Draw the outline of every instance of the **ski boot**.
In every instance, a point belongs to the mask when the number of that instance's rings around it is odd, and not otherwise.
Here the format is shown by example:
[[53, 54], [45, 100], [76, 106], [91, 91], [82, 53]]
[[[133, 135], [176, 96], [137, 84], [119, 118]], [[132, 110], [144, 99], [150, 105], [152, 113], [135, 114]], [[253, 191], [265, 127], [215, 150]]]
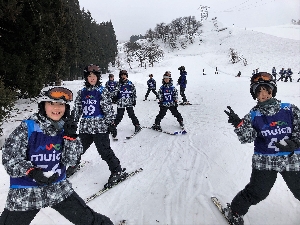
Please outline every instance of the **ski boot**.
[[112, 172], [109, 178], [107, 183], [103, 186], [106, 188], [110, 188], [115, 185], [119, 182], [123, 180], [125, 180], [128, 175], [125, 171], [126, 169], [127, 168], [122, 168], [124, 169], [120, 169], [122, 170], [117, 172]]
[[232, 225], [244, 225], [244, 223], [243, 216], [241, 216], [236, 213], [232, 212], [230, 204], [227, 203], [227, 207], [225, 208], [224, 209], [224, 213], [226, 217], [227, 217], [231, 224]]
[[162, 131], [161, 126], [158, 124], [153, 124], [153, 126], [151, 127], [153, 130]]
[[67, 170], [66, 171], [66, 177], [69, 178], [70, 177], [78, 171], [79, 169], [80, 164], [76, 164], [75, 166], [69, 166]]
[[181, 129], [184, 129], [184, 126], [183, 121], [179, 121], [179, 122]]
[[142, 128], [141, 127], [139, 124], [137, 125], [135, 125], [135, 133], [139, 132]]

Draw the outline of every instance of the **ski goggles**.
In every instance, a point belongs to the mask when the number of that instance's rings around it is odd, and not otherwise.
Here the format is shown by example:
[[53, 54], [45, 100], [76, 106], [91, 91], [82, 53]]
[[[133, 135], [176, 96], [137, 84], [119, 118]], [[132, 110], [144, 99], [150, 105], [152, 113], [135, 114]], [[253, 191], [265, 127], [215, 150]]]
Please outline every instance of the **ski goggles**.
[[59, 100], [61, 99], [67, 102], [74, 100], [73, 99], [73, 94], [69, 89], [61, 87], [56, 87], [49, 89], [46, 93], [46, 95], [50, 98], [55, 100]]
[[273, 79], [272, 75], [268, 73], [264, 72], [259, 73], [255, 74], [253, 78], [253, 82], [266, 81], [272, 81]]
[[90, 65], [89, 67], [88, 65], [88, 72], [99, 72], [100, 69], [99, 66], [94, 65]]

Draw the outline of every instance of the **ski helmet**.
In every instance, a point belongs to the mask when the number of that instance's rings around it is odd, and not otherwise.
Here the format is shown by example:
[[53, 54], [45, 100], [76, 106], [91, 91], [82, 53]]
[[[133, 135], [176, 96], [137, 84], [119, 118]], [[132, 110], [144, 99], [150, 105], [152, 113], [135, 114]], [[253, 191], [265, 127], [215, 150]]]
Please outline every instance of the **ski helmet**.
[[125, 70], [121, 70], [119, 73], [119, 77], [121, 80], [121, 77], [124, 73], [128, 79], [128, 72]]
[[114, 77], [114, 74], [108, 74], [110, 75], [107, 77], [112, 78]]
[[185, 67], [184, 66], [180, 66], [178, 69], [178, 70], [183, 71], [185, 70]]
[[73, 99], [73, 95], [72, 91], [64, 87], [58, 86], [52, 87], [54, 86], [49, 86], [51, 87], [46, 87], [42, 89], [39, 95], [37, 100], [38, 102], [38, 112], [42, 115], [46, 117], [45, 106], [45, 102], [57, 102], [66, 103], [66, 109], [65, 113], [63, 117], [65, 117], [70, 114], [70, 105], [67, 103], [70, 103]]
[[265, 85], [271, 88], [272, 90], [272, 97], [275, 97], [277, 92], [277, 89], [276, 80], [274, 80], [272, 75], [266, 72], [260, 72], [255, 74], [251, 77], [250, 92], [254, 100], [256, 99], [256, 92], [257, 88], [261, 85]]
[[149, 77], [153, 77], [153, 74], [149, 74]]

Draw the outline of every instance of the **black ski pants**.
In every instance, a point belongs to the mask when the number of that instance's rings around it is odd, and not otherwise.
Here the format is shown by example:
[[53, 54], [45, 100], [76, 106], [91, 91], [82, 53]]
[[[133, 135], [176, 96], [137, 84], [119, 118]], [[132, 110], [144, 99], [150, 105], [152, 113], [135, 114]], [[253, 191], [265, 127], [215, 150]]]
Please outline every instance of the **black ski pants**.
[[173, 116], [176, 117], [178, 122], [183, 121], [183, 119], [181, 115], [178, 111], [177, 106], [166, 107], [164, 106], [160, 106], [160, 110], [158, 115], [157, 115], [155, 120], [155, 124], [160, 125], [161, 120], [163, 119], [166, 114], [168, 109], [169, 109]]
[[[133, 107], [126, 107], [126, 110], [130, 119], [132, 120], [132, 123], [134, 126], [139, 125], [139, 121], [136, 116], [134, 112]], [[114, 122], [116, 126], [120, 123], [123, 118], [125, 110], [125, 108], [117, 108], [117, 113], [116, 117], [115, 122]]]
[[[231, 206], [232, 211], [240, 215], [245, 215], [248, 211], [251, 205], [256, 205], [267, 197], [276, 180], [277, 176], [279, 172], [271, 170], [262, 170], [252, 169], [252, 173], [251, 175], [250, 182], [246, 185], [244, 189], [237, 194], [232, 201]], [[280, 172], [288, 187], [295, 197], [297, 199], [300, 201], [300, 171], [284, 171]]]
[[284, 82], [287, 82], [289, 78], [290, 82], [292, 82], [292, 77], [289, 75], [288, 74], [285, 78]]
[[101, 157], [108, 164], [110, 172], [120, 171], [121, 169], [120, 162], [118, 158], [116, 156], [113, 150], [111, 149], [110, 144], [109, 133], [100, 133], [94, 134], [80, 133], [79, 136], [81, 140], [83, 148], [83, 154], [82, 152], [83, 155], [93, 142], [94, 142], [98, 152]]
[[[77, 193], [73, 192], [70, 196], [61, 202], [51, 207], [54, 209], [71, 222], [76, 225], [113, 225], [112, 221], [109, 218], [94, 211], [88, 206], [85, 203], [78, 195]], [[9, 211], [8, 209], [4, 209], [0, 218], [0, 225], [29, 225], [36, 215], [40, 210], [40, 209], [31, 210], [27, 211]]]
[[180, 86], [180, 94], [182, 98], [183, 103], [184, 102], [187, 102], [187, 99], [185, 93], [185, 88], [181, 88]]
[[152, 91], [155, 95], [156, 97], [156, 99], [158, 99], [158, 95], [155, 89], [152, 89], [148, 88], [148, 89], [145, 96], [145, 100], [147, 100], [148, 97], [150, 92]]

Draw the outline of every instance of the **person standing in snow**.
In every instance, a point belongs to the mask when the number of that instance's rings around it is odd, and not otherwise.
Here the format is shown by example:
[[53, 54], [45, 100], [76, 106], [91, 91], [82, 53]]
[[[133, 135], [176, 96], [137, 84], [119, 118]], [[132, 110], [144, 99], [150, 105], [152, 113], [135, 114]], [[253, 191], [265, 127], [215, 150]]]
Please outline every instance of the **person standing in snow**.
[[286, 74], [284, 82], [288, 82], [287, 81], [289, 77], [290, 82], [292, 82], [292, 77], [293, 71], [292, 73], [291, 68], [287, 68], [289, 69], [286, 71]]
[[66, 167], [75, 165], [82, 152], [82, 146], [79, 138], [76, 134], [77, 126], [72, 119], [69, 118], [70, 108], [69, 103], [73, 100], [73, 95], [71, 91], [63, 87], [47, 87], [42, 90], [38, 100], [38, 113], [34, 114], [20, 124], [10, 135], [6, 141], [2, 150], [2, 162], [6, 170], [10, 177], [10, 186], [6, 203], [5, 208], [0, 217], [0, 225], [28, 225], [42, 208], [49, 207], [53, 208], [71, 222], [78, 225], [84, 224], [95, 225], [114, 225], [109, 218], [94, 211], [88, 206], [84, 202], [73, 189], [71, 184], [66, 178]]
[[[112, 184], [118, 182], [126, 176], [125, 167], [123, 170], [119, 160], [110, 146], [109, 132], [114, 137], [118, 134], [114, 122], [115, 116], [112, 104], [111, 103], [111, 96], [108, 90], [101, 85], [101, 75], [99, 66], [91, 64], [84, 68], [85, 87], [78, 91], [71, 114], [74, 121], [78, 123], [80, 119], [79, 136], [83, 146], [83, 155], [93, 142], [94, 143], [100, 156], [107, 164], [111, 173], [111, 174], [108, 180], [108, 184]], [[77, 169], [80, 163], [79, 159], [76, 165], [68, 168], [67, 173], [68, 177], [72, 175]]]
[[274, 66], [272, 69], [272, 75], [274, 78], [275, 81], [276, 79], [276, 74], [277, 76], [276, 68]]
[[[298, 83], [300, 81], [300, 77], [299, 77], [297, 81]], [[299, 75], [300, 76], [300, 70], [298, 73]]]
[[182, 130], [184, 127], [182, 115], [178, 112], [178, 92], [177, 90], [170, 81], [170, 76], [165, 74], [163, 77], [163, 84], [160, 88], [158, 92], [159, 100], [159, 104], [160, 110], [158, 115], [156, 116], [155, 121], [152, 127], [152, 129], [157, 130], [162, 130], [160, 124], [161, 120], [163, 119], [166, 114], [167, 110], [170, 110], [173, 116], [176, 117]]
[[186, 75], [187, 77], [187, 72], [185, 71], [185, 67], [183, 66], [179, 67], [178, 69], [180, 72], [180, 77], [179, 77], [177, 82], [180, 87], [180, 94], [182, 98], [183, 102], [183, 104], [187, 104], [187, 99], [185, 95], [185, 91], [187, 82]]
[[283, 69], [285, 68], [282, 68], [279, 73], [280, 76], [278, 80], [277, 81], [281, 80], [282, 82], [285, 77], [286, 71], [286, 70]]
[[146, 98], [142, 101], [146, 101], [151, 90], [155, 95], [157, 100], [158, 98], [158, 96], [156, 90], [156, 82], [153, 78], [153, 74], [151, 74], [149, 75], [150, 79], [147, 81], [147, 85], [148, 87], [145, 97]]
[[133, 107], [137, 106], [136, 105], [136, 89], [134, 85], [131, 81], [128, 80], [128, 74], [126, 70], [121, 70], [119, 73], [119, 81], [117, 84], [114, 94], [116, 96], [117, 100], [117, 114], [114, 123], [116, 127], [120, 123], [123, 118], [125, 110], [125, 108], [127, 112], [130, 119], [131, 118], [133, 124], [135, 128], [135, 132], [139, 132], [142, 129], [139, 123], [139, 121], [135, 114]]
[[230, 123], [235, 127], [234, 131], [237, 135], [241, 143], [250, 143], [254, 141], [254, 154], [252, 158], [252, 172], [249, 184], [235, 196], [225, 211], [233, 225], [240, 225], [244, 224], [243, 217], [248, 211], [251, 205], [255, 205], [267, 197], [276, 180], [277, 174], [280, 173], [285, 181], [288, 187], [295, 197], [300, 201], [300, 111], [298, 107], [293, 104], [287, 103], [283, 103], [275, 98], [277, 91], [277, 85], [271, 74], [264, 72], [260, 72], [251, 77], [250, 92], [254, 100], [257, 99], [257, 103], [244, 118], [240, 119], [228, 105], [229, 112], [225, 110], [225, 112], [229, 117], [228, 123]]
[[117, 81], [114, 81], [114, 76], [113, 74], [109, 74], [109, 78], [108, 76], [109, 80], [105, 83], [105, 86], [109, 91], [111, 93], [112, 103], [116, 103], [116, 100], [113, 96], [113, 94], [117, 84]]
[[241, 75], [241, 71], [239, 71], [236, 77], [240, 77]]

